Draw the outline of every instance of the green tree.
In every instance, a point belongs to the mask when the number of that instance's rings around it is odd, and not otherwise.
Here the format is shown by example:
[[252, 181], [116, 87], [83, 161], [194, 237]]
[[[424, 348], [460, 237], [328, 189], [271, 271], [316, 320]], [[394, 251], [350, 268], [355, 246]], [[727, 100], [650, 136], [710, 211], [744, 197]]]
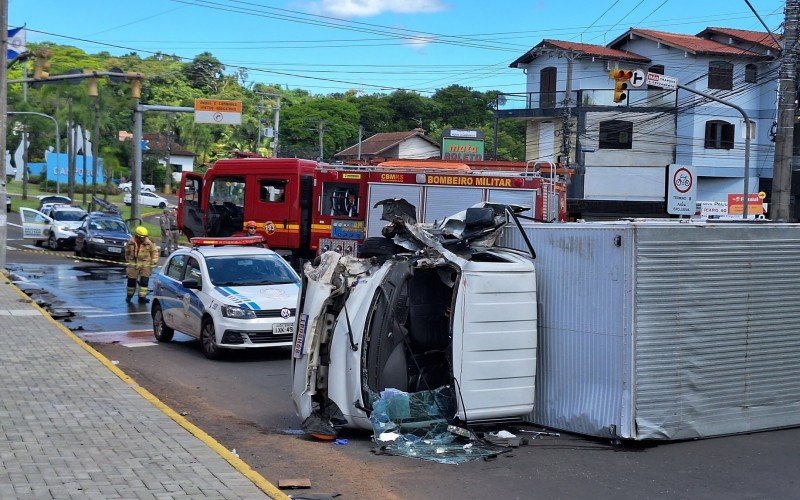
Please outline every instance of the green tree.
[[225, 67], [218, 59], [208, 52], [203, 52], [195, 57], [192, 62], [184, 65], [183, 70], [183, 75], [192, 87], [206, 94], [216, 94], [219, 90], [224, 79], [224, 73]]

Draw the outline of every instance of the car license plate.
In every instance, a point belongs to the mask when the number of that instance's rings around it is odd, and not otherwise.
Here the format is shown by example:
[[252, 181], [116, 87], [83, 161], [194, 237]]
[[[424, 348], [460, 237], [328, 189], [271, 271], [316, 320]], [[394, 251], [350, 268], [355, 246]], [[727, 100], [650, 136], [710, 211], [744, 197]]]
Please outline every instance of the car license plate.
[[111, 253], [122, 253], [122, 248], [118, 247], [108, 247], [107, 250]]
[[278, 323], [273, 326], [273, 334], [289, 334], [293, 333], [294, 329], [294, 323]]

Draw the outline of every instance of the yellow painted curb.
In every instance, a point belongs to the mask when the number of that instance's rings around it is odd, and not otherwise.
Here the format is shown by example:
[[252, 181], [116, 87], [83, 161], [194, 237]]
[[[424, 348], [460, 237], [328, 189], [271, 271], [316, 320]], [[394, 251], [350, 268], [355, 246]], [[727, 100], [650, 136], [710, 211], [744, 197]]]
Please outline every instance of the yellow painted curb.
[[290, 498], [257, 472], [208, 434], [162, 402], [157, 397], [141, 386], [132, 378], [121, 370], [103, 355], [77, 336], [71, 331], [52, 317], [49, 313], [33, 301], [9, 280], [8, 283], [17, 294], [24, 299], [31, 300], [30, 304], [36, 309], [49, 321], [57, 327], [69, 338], [93, 356], [134, 390], [178, 424], [203, 442], [228, 462], [238, 471], [253, 482], [261, 490], [271, 498], [285, 500]]

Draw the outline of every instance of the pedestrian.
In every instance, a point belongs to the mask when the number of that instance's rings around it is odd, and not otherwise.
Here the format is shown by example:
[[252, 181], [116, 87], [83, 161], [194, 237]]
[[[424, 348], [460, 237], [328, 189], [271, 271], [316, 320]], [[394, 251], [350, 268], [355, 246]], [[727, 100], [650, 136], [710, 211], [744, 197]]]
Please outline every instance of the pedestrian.
[[177, 221], [177, 212], [176, 208], [172, 207], [169, 211], [168, 218], [169, 243], [169, 247], [168, 254], [178, 249], [178, 242], [180, 235], [178, 228]]
[[158, 262], [159, 252], [157, 247], [148, 237], [148, 231], [144, 226], [140, 226], [135, 229], [134, 235], [128, 242], [125, 247], [125, 254], [127, 266], [126, 273], [127, 279], [126, 302], [131, 302], [133, 296], [136, 291], [137, 281], [139, 286], [138, 293], [138, 303], [147, 303], [149, 299], [146, 297], [148, 288], [148, 283], [153, 267]]
[[169, 216], [169, 209], [165, 208], [162, 214], [159, 218], [159, 222], [161, 233], [161, 246], [160, 255], [163, 257], [169, 256], [170, 252]]

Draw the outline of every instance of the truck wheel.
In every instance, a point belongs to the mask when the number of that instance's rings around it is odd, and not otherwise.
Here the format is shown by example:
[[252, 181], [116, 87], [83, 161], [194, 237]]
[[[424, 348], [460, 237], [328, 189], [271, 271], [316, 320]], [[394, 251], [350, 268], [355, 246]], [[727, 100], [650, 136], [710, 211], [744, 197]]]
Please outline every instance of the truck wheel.
[[162, 310], [161, 305], [157, 303], [153, 305], [152, 313], [154, 336], [158, 342], [170, 342], [172, 339], [175, 331], [165, 323]]
[[379, 257], [388, 257], [403, 251], [402, 247], [397, 246], [392, 239], [384, 237], [368, 237], [359, 248], [358, 255], [359, 258]]
[[220, 358], [222, 354], [221, 349], [216, 343], [216, 339], [215, 330], [213, 322], [210, 318], [205, 318], [202, 323], [200, 338], [201, 349], [205, 357], [212, 360], [216, 360]]

